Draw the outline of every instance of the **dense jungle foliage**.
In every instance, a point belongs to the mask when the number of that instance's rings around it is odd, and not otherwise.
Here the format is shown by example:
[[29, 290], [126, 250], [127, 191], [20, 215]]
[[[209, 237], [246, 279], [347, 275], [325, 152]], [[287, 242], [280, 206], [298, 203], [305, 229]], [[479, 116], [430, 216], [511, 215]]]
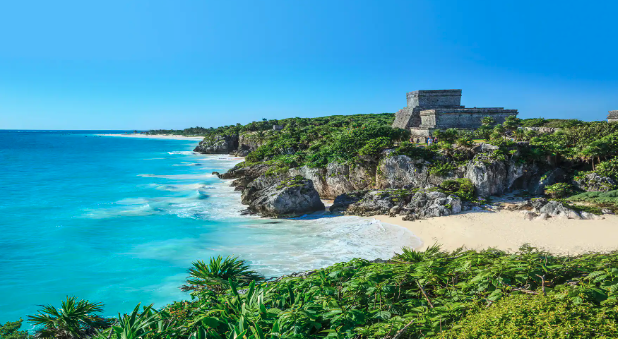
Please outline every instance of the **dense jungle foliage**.
[[575, 257], [557, 256], [526, 246], [511, 254], [496, 250], [443, 252], [436, 245], [423, 252], [407, 249], [390, 260], [373, 262], [359, 259], [333, 265], [301, 277], [284, 277], [274, 281], [264, 281], [240, 260], [232, 257], [212, 259], [209, 263], [195, 262], [185, 290], [191, 291], [191, 300], [172, 303], [160, 310], [137, 305], [133, 312], [110, 319], [99, 318], [100, 304], [68, 298], [59, 309], [48, 305], [29, 319], [39, 325], [37, 335], [42, 338], [193, 338], [240, 338], [255, 339], [278, 338], [586, 338], [618, 338], [618, 253], [591, 254]]
[[[573, 180], [592, 173], [618, 181], [618, 124], [603, 122], [584, 122], [579, 120], [537, 119], [519, 119], [511, 116], [503, 124], [498, 124], [490, 117], [483, 118], [483, 126], [474, 131], [450, 129], [436, 132], [437, 142], [427, 146], [422, 138], [410, 138], [409, 131], [391, 128], [394, 114], [376, 114], [269, 120], [221, 127], [209, 130], [207, 137], [219, 135], [239, 135], [257, 145], [257, 149], [249, 153], [241, 167], [265, 162], [271, 165], [268, 174], [282, 173], [291, 168], [303, 166], [324, 168], [331, 162], [346, 163], [352, 165], [369, 162], [377, 163], [384, 155], [383, 150], [391, 149], [387, 156], [406, 155], [414, 159], [423, 159], [429, 162], [429, 170], [432, 175], [446, 176], [478, 155], [474, 150], [481, 142], [499, 146], [487, 157], [478, 159], [481, 161], [515, 161], [521, 163], [537, 162], [547, 168], [563, 167], [568, 173], [568, 178], [562, 183], [548, 188], [547, 194], [556, 198], [565, 198], [582, 192], [571, 186]], [[618, 204], [609, 204], [613, 208], [618, 208]], [[272, 129], [277, 124], [282, 130]]]

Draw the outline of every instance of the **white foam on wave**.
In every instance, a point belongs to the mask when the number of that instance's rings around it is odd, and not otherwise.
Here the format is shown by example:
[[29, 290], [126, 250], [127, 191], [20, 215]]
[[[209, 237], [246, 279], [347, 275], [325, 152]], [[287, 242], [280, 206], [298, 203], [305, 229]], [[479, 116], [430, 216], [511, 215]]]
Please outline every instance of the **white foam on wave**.
[[166, 191], [177, 191], [175, 192], [184, 191], [194, 191], [207, 188], [208, 186], [204, 184], [200, 183], [194, 183], [192, 184], [188, 184], [166, 185], [157, 185], [155, 184], [156, 189]]
[[86, 210], [84, 216], [85, 218], [96, 219], [104, 219], [122, 217], [132, 217], [153, 215], [159, 213], [148, 204], [131, 204], [130, 207], [113, 207], [98, 209], [91, 210]]
[[168, 152], [168, 154], [173, 155], [191, 155], [195, 153], [192, 151], [170, 151], [172, 152]]
[[209, 173], [203, 173], [201, 174], [182, 174], [166, 175], [144, 174], [139, 174], [137, 175], [141, 177], [152, 178], [172, 179], [183, 180], [188, 180], [201, 179], [213, 177], [213, 175]]

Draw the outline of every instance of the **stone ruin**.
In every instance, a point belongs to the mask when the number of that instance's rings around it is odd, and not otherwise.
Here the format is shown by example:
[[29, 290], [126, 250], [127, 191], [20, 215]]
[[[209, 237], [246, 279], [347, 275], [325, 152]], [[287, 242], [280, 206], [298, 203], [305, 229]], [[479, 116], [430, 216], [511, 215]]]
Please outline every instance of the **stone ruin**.
[[492, 117], [496, 123], [503, 123], [508, 116], [516, 116], [519, 112], [515, 109], [505, 109], [501, 107], [483, 108], [467, 108], [461, 105], [461, 101], [462, 89], [452, 89], [450, 90], [420, 90], [407, 93], [407, 106], [396, 113], [395, 121], [392, 126], [395, 128], [410, 129], [412, 136], [431, 136], [433, 131], [451, 128], [460, 129], [476, 129], [482, 125], [481, 120], [485, 117]]
[[618, 110], [612, 110], [614, 111], [609, 111], [609, 114], [607, 118], [608, 122], [618, 122]]

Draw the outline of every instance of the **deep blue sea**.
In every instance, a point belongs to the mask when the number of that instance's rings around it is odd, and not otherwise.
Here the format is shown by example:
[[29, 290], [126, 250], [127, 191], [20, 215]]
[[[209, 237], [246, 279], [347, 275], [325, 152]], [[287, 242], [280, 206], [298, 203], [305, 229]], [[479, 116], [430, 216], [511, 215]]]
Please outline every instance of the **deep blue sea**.
[[213, 171], [223, 172], [241, 160], [228, 156], [195, 154], [191, 151], [198, 142], [193, 140], [168, 140], [97, 136], [104, 131], [0, 131], [0, 322], [13, 321], [36, 312], [43, 303], [57, 305], [68, 295], [104, 303], [105, 315], [113, 316], [120, 312], [130, 311], [139, 302], [160, 307], [174, 300], [189, 299], [189, 295], [178, 290], [187, 276], [186, 271], [193, 260], [205, 260], [216, 255], [236, 255], [249, 261], [256, 270], [268, 276], [318, 268], [357, 257], [369, 259], [390, 257], [403, 246], [418, 246], [421, 241], [402, 228], [356, 217], [334, 217], [320, 213], [292, 220], [275, 220], [241, 215], [240, 194], [229, 187], [229, 183], [211, 175]]

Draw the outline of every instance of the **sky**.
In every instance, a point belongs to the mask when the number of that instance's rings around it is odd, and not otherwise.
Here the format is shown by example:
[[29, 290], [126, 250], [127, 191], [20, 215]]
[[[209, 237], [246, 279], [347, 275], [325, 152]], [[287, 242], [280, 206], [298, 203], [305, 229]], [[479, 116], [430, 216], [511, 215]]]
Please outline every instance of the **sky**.
[[34, 1], [24, 0], [0, 3], [0, 129], [177, 129], [196, 126], [210, 127], [268, 119], [366, 113], [395, 112], [406, 105], [405, 92], [422, 89], [463, 89], [462, 104], [468, 107], [502, 107], [519, 110], [521, 118], [573, 118], [585, 120], [604, 120], [609, 110], [618, 110], [618, 48], [617, 1], [559, 1], [352, 0], [256, 0], [200, 1], [178, 0]]

